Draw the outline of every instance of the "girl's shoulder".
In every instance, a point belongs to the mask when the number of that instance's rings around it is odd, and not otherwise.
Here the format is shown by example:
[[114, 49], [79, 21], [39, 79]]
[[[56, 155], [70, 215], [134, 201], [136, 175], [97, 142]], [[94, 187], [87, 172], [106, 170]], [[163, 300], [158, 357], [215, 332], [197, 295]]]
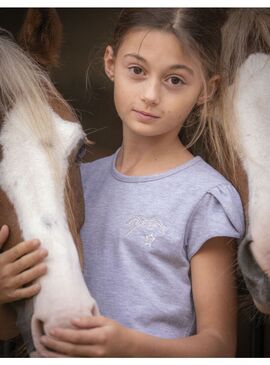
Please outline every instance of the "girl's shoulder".
[[240, 195], [234, 186], [221, 174], [201, 158], [200, 163], [196, 164], [196, 172], [194, 175], [194, 182], [192, 194], [194, 198], [192, 202], [192, 210], [187, 223], [186, 232], [186, 245], [189, 260], [196, 253], [205, 242], [211, 238], [221, 236], [235, 238], [239, 240], [242, 239], [245, 233], [245, 221], [244, 210]]
[[178, 178], [180, 184], [180, 178], [186, 190], [193, 194], [194, 200], [199, 199], [206, 193], [211, 192], [218, 194], [218, 192], [234, 196], [238, 195], [237, 191], [229, 180], [228, 180], [218, 171], [209, 164], [200, 156], [196, 156], [193, 160], [197, 159], [189, 168], [184, 170], [184, 176], [179, 176]]
[[194, 170], [189, 172], [189, 178], [186, 177], [187, 184], [189, 185], [189, 193], [193, 198], [192, 202], [194, 207], [194, 212], [202, 212], [203, 216], [208, 209], [210, 215], [213, 216], [219, 211], [224, 212], [230, 217], [231, 221], [239, 221], [237, 225], [238, 227], [242, 227], [244, 218], [243, 206], [239, 192], [237, 190], [231, 182], [225, 178], [222, 174], [201, 158], [194, 166]]
[[99, 158], [93, 161], [80, 164], [80, 169], [82, 176], [82, 178], [102, 173], [107, 170], [110, 169], [114, 154], [112, 155], [101, 158]]
[[85, 196], [86, 195], [91, 192], [91, 193], [107, 180], [111, 172], [111, 168], [113, 157], [114, 155], [100, 158], [91, 162], [83, 163], [80, 164], [80, 169], [82, 185]]
[[213, 187], [221, 184], [226, 184], [231, 185], [231, 184], [222, 174], [209, 164], [202, 158], [200, 156], [199, 161], [200, 162], [196, 164], [196, 173], [194, 177], [196, 176], [197, 179], [203, 179], [200, 181], [205, 181], [205, 184], [206, 183], [213, 186]]

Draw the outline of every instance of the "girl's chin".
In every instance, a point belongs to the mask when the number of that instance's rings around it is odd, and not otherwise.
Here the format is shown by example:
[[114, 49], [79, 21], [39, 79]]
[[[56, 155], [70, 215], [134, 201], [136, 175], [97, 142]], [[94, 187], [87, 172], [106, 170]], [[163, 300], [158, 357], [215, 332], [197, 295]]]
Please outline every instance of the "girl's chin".
[[161, 129], [155, 128], [155, 126], [143, 123], [138, 123], [137, 121], [136, 125], [134, 122], [134, 124], [124, 125], [124, 135], [128, 136], [147, 137], [159, 137], [166, 134], [165, 130], [164, 132], [159, 130]]

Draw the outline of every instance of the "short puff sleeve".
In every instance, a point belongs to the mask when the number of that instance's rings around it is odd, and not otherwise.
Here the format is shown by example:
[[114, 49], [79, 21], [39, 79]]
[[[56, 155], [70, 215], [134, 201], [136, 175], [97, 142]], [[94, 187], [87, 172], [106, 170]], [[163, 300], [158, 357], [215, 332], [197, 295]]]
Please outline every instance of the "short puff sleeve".
[[220, 185], [206, 192], [195, 207], [189, 219], [185, 237], [186, 250], [188, 259], [190, 260], [194, 254], [198, 251], [205, 242], [211, 238], [224, 236], [239, 239], [243, 237], [245, 230], [244, 215], [243, 208], [239, 194], [233, 186], [229, 184], [224, 185]]

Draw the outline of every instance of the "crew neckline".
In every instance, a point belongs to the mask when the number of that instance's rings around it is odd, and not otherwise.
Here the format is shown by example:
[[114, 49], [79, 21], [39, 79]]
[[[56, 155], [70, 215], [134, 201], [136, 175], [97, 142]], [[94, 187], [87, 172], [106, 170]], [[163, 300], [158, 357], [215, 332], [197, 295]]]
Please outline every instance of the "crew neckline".
[[118, 180], [131, 183], [134, 182], [144, 182], [157, 180], [162, 179], [177, 173], [192, 166], [196, 163], [202, 159], [199, 155], [195, 156], [191, 159], [179, 165], [174, 168], [161, 173], [151, 175], [133, 176], [126, 175], [119, 172], [116, 168], [116, 162], [118, 154], [120, 150], [120, 147], [114, 154], [112, 159], [111, 166], [111, 170], [112, 176]]

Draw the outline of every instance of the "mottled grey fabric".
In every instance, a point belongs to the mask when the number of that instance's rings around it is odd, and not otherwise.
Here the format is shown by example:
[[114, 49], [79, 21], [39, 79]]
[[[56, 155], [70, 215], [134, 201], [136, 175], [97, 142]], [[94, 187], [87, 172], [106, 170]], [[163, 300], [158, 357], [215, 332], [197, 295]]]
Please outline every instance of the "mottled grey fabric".
[[123, 325], [149, 334], [167, 338], [174, 338], [192, 335], [196, 330], [196, 323], [190, 278], [190, 261], [192, 257], [209, 238], [219, 236], [241, 238], [244, 233], [244, 222], [243, 209], [238, 193], [230, 183], [199, 156], [167, 172], [151, 176], [125, 176], [114, 169], [117, 152], [113, 155], [81, 166], [86, 210], [85, 223], [81, 231], [84, 247], [85, 263], [84, 274], [88, 287], [96, 300], [103, 315], [119, 321]]

